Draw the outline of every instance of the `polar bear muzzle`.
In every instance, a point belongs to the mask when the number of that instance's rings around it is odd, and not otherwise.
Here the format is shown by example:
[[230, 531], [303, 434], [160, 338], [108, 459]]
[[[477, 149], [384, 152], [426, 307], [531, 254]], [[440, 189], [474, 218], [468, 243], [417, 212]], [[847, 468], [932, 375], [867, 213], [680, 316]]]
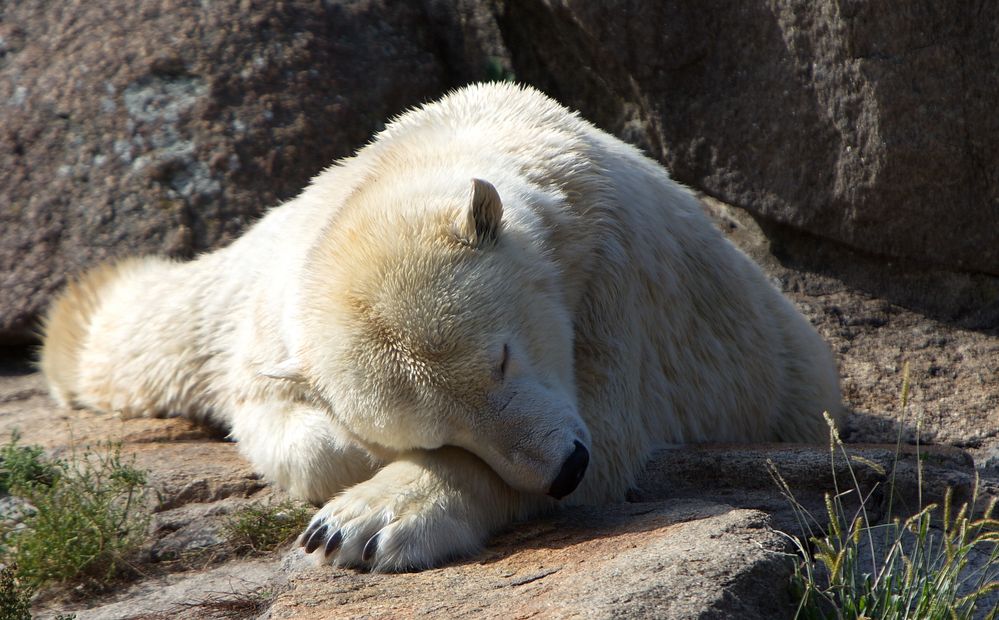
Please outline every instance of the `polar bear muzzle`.
[[589, 464], [590, 433], [571, 398], [566, 396], [563, 390], [551, 388], [528, 378], [507, 381], [501, 390], [491, 395], [488, 406], [450, 419], [450, 427], [464, 429], [447, 441], [477, 455], [511, 487], [522, 492], [560, 499], [570, 494], [580, 485]]

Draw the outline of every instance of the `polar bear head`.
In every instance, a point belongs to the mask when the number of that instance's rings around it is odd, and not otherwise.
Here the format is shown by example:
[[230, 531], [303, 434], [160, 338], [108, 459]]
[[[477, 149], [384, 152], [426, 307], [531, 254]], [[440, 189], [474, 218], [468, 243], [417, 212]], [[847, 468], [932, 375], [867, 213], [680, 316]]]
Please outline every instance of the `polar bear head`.
[[365, 445], [399, 451], [455, 445], [478, 455], [514, 489], [563, 497], [576, 487], [586, 469], [590, 436], [577, 410], [573, 369], [573, 325], [556, 265], [544, 249], [540, 233], [522, 222], [504, 222], [504, 203], [491, 183], [474, 178], [470, 186], [439, 182], [409, 183], [402, 192], [391, 183], [380, 183], [357, 190], [335, 216], [309, 255], [301, 302], [302, 329], [301, 372], [337, 421]]

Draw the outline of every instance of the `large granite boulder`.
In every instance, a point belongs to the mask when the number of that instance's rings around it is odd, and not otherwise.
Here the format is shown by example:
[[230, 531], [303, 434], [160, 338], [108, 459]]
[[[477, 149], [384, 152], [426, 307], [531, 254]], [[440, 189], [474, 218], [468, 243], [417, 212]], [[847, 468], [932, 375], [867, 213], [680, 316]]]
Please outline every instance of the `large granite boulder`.
[[[267, 207], [293, 195], [322, 167], [359, 146], [393, 114], [470, 80], [513, 77], [541, 88], [665, 163], [681, 182], [753, 213], [788, 252], [868, 290], [926, 310], [945, 319], [974, 314], [968, 325], [988, 328], [999, 316], [999, 120], [990, 108], [999, 95], [999, 4], [867, 1], [700, 2], [585, 2], [581, 0], [469, 0], [281, 2], [168, 0], [49, 3], [27, 0], [6, 7], [0, 27], [0, 171], [0, 345], [30, 340], [32, 325], [54, 291], [83, 268], [113, 256], [153, 252], [184, 258], [227, 242]], [[886, 261], [903, 264], [904, 273], [882, 269]], [[930, 274], [916, 282], [898, 273]]]
[[[448, 5], [429, 12], [417, 4], [378, 1], [276, 2], [170, 0], [89, 2], [82, 0], [55, 3], [27, 0], [5, 6], [0, 24], [0, 278], [0, 343], [29, 340], [32, 323], [65, 280], [96, 262], [125, 254], [155, 253], [184, 258], [229, 241], [266, 208], [295, 194], [322, 168], [364, 143], [387, 119], [407, 107], [438, 96], [456, 81], [477, 78], [465, 72], [485, 66], [458, 31], [443, 39], [439, 32], [463, 15]], [[446, 67], [439, 52], [442, 47], [460, 48], [465, 64]]]
[[999, 96], [999, 4], [976, 2], [799, 0], [731, 2], [588, 2], [584, 0], [507, 0], [501, 22], [518, 78], [538, 85], [600, 125], [630, 139], [667, 164], [678, 180], [769, 220], [870, 252], [918, 265], [935, 264], [953, 270], [999, 274], [999, 121], [993, 107]]

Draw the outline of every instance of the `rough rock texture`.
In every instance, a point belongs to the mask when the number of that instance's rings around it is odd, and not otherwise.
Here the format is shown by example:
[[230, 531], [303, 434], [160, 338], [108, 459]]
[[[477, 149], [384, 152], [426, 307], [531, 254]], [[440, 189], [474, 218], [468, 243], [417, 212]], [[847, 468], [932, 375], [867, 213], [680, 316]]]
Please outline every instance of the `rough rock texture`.
[[[920, 503], [943, 502], [948, 487], [953, 492], [952, 499], [958, 505], [971, 501], [975, 482], [973, 461], [965, 451], [943, 446], [924, 446], [919, 450], [923, 480], [920, 488], [915, 446], [902, 445], [897, 456], [895, 447], [887, 445], [852, 444], [848, 448], [849, 464], [838, 449], [833, 457], [826, 446], [772, 445], [740, 445], [679, 446], [659, 451], [649, 463], [628, 497], [632, 501], [704, 498], [706, 490], [713, 500], [739, 507], [761, 510], [771, 516], [774, 527], [785, 532], [800, 534], [798, 520], [787, 500], [779, 491], [774, 477], [779, 476], [794, 494], [796, 500], [813, 515], [825, 515], [824, 492], [834, 489], [853, 489], [855, 483], [866, 500], [865, 508], [871, 521], [878, 522], [888, 518], [888, 513], [911, 515], [918, 511]], [[859, 507], [854, 493], [843, 499], [844, 505]]]
[[524, 524], [493, 542], [483, 554], [471, 561], [406, 576], [360, 574], [327, 567], [313, 568], [296, 573], [270, 609], [271, 618], [320, 619], [335, 616], [377, 618], [421, 617], [588, 618], [718, 618], [773, 619], [793, 617], [794, 603], [785, 584], [792, 568], [785, 553], [787, 541], [768, 528], [764, 514], [696, 499], [576, 510], [554, 518]]
[[[26, 342], [48, 298], [68, 277], [107, 257], [153, 252], [184, 258], [228, 241], [265, 208], [293, 195], [318, 170], [363, 144], [388, 116], [468, 81], [513, 77], [538, 86], [667, 164], [679, 180], [767, 220], [769, 237], [783, 240], [785, 252], [896, 302], [977, 328], [999, 324], [999, 163], [999, 121], [991, 106], [999, 96], [999, 5], [981, 0], [948, 3], [914, 0], [901, 9], [891, 0], [680, 3], [486, 0], [280, 2], [169, 0], [52, 3], [29, 0], [5, 7], [0, 28], [0, 285], [0, 343]], [[907, 265], [899, 277], [885, 277], [884, 260], [866, 264], [848, 246]]]
[[[462, 18], [473, 33], [475, 13], [442, 6], [430, 12], [416, 3], [388, 3], [380, 0], [316, 2], [153, 0], [139, 4], [125, 1], [53, 3], [30, 0], [5, 5], [0, 27], [0, 233], [0, 342], [23, 342], [51, 294], [74, 274], [101, 260], [129, 254], [157, 253], [183, 258], [228, 241], [268, 207], [294, 195], [322, 168], [353, 151], [389, 118], [406, 107], [434, 97], [456, 82], [485, 77], [486, 60], [471, 53], [476, 46], [455, 28], [445, 41], [437, 31]], [[442, 59], [438, 48], [460, 47], [464, 62], [451, 67]]]
[[632, 139], [668, 165], [678, 179], [750, 212], [866, 251], [919, 263], [999, 275], [999, 247], [996, 224], [999, 219], [999, 121], [992, 108], [999, 95], [999, 4], [982, 1], [941, 3], [930, 0], [907, 2], [903, 10], [892, 0], [856, 2], [819, 1], [662, 3], [508, 0], [501, 20], [518, 78], [539, 85], [602, 126]]
[[[142, 581], [126, 589], [117, 596], [118, 600], [92, 608], [74, 611], [75, 620], [159, 620], [207, 618], [254, 618], [267, 609], [272, 588], [283, 586], [284, 581], [273, 558], [234, 561], [206, 570], [164, 575]], [[48, 618], [53, 614], [40, 614]]]

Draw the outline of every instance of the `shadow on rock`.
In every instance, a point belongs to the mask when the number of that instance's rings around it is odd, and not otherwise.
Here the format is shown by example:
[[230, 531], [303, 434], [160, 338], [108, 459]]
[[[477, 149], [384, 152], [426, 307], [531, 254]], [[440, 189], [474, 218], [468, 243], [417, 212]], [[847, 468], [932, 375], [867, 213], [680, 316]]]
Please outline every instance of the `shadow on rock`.
[[943, 323], [993, 336], [999, 336], [999, 278], [982, 273], [962, 272], [948, 270], [932, 264], [868, 254], [811, 234], [758, 218], [758, 224], [770, 241], [772, 255], [787, 269], [816, 273], [834, 278], [853, 288]]

